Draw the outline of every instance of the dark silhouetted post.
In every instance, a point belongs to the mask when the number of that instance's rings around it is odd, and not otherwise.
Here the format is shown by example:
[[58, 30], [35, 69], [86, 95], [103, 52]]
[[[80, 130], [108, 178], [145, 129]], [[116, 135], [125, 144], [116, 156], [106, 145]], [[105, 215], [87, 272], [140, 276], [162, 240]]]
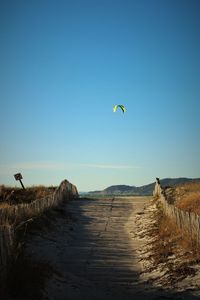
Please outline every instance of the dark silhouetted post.
[[25, 188], [22, 182], [23, 177], [22, 177], [21, 173], [18, 173], [14, 175], [15, 179], [18, 181], [20, 181], [22, 187], [25, 191]]
[[160, 185], [160, 179], [158, 178], [156, 178], [157, 183]]

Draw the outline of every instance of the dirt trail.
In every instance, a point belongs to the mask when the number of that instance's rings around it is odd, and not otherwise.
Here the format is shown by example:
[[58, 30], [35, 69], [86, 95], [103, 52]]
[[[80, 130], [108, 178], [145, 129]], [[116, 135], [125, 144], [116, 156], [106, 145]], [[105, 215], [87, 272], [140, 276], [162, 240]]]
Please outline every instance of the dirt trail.
[[43, 295], [42, 299], [55, 300], [102, 300], [157, 299], [197, 299], [197, 298], [187, 295], [167, 292], [160, 289], [156, 289], [146, 282], [142, 282], [139, 277], [141, 271], [141, 267], [136, 250], [141, 246], [140, 242], [135, 237], [135, 232], [137, 228], [134, 221], [136, 214], [141, 213], [145, 205], [150, 201], [150, 197], [136, 197], [132, 198], [124, 198], [102, 199], [98, 200], [78, 199], [64, 204], [63, 208], [66, 214], [70, 215], [71, 222], [64, 218], [59, 218], [55, 221], [53, 230], [38, 230], [28, 239], [25, 249], [25, 256], [33, 258], [36, 263], [47, 262], [51, 267], [52, 271], [46, 279], [45, 285], [42, 290]]

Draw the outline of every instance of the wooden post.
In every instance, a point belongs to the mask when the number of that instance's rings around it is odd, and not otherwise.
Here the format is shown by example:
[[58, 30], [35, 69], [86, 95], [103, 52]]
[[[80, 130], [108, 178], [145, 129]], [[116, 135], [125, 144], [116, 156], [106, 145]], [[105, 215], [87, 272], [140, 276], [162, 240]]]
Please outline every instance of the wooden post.
[[160, 179], [156, 177], [156, 180], [159, 185], [160, 185]]
[[25, 190], [25, 188], [21, 180], [22, 179], [19, 180], [23, 189]]

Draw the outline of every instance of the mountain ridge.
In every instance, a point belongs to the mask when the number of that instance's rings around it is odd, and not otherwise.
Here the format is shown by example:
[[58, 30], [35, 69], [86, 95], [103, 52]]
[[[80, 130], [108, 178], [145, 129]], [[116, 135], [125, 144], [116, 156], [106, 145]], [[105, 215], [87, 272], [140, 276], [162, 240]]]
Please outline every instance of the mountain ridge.
[[[91, 191], [87, 193], [90, 195], [103, 195], [107, 196], [108, 195], [130, 195], [141, 196], [152, 195], [155, 186], [155, 182], [152, 183], [137, 187], [138, 186], [122, 185], [113, 185], [108, 187], [103, 190], [99, 191]], [[197, 181], [200, 181], [200, 178], [193, 178], [180, 177], [176, 178], [166, 178], [160, 179], [161, 186], [174, 186], [185, 183]]]

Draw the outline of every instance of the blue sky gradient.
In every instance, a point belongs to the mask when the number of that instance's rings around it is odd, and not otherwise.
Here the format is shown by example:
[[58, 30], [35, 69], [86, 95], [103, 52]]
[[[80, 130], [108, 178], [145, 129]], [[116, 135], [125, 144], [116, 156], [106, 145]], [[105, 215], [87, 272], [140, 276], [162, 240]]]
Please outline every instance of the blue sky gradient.
[[[1, 37], [0, 56], [0, 97], [1, 101], [0, 118], [1, 135], [0, 154], [0, 183], [15, 185], [13, 174], [22, 171], [25, 185], [42, 184], [58, 184], [65, 178], [77, 185], [78, 189], [83, 191], [99, 189], [115, 184], [143, 185], [154, 181], [156, 177], [200, 177], [200, 141], [199, 137], [200, 125], [199, 117], [200, 113], [200, 1], [196, 0], [185, 1], [127, 0], [60, 1], [44, 0], [27, 1], [1, 0], [0, 5], [0, 33]], [[115, 104], [124, 104], [128, 110], [124, 115], [119, 111], [113, 113], [112, 109]]]

